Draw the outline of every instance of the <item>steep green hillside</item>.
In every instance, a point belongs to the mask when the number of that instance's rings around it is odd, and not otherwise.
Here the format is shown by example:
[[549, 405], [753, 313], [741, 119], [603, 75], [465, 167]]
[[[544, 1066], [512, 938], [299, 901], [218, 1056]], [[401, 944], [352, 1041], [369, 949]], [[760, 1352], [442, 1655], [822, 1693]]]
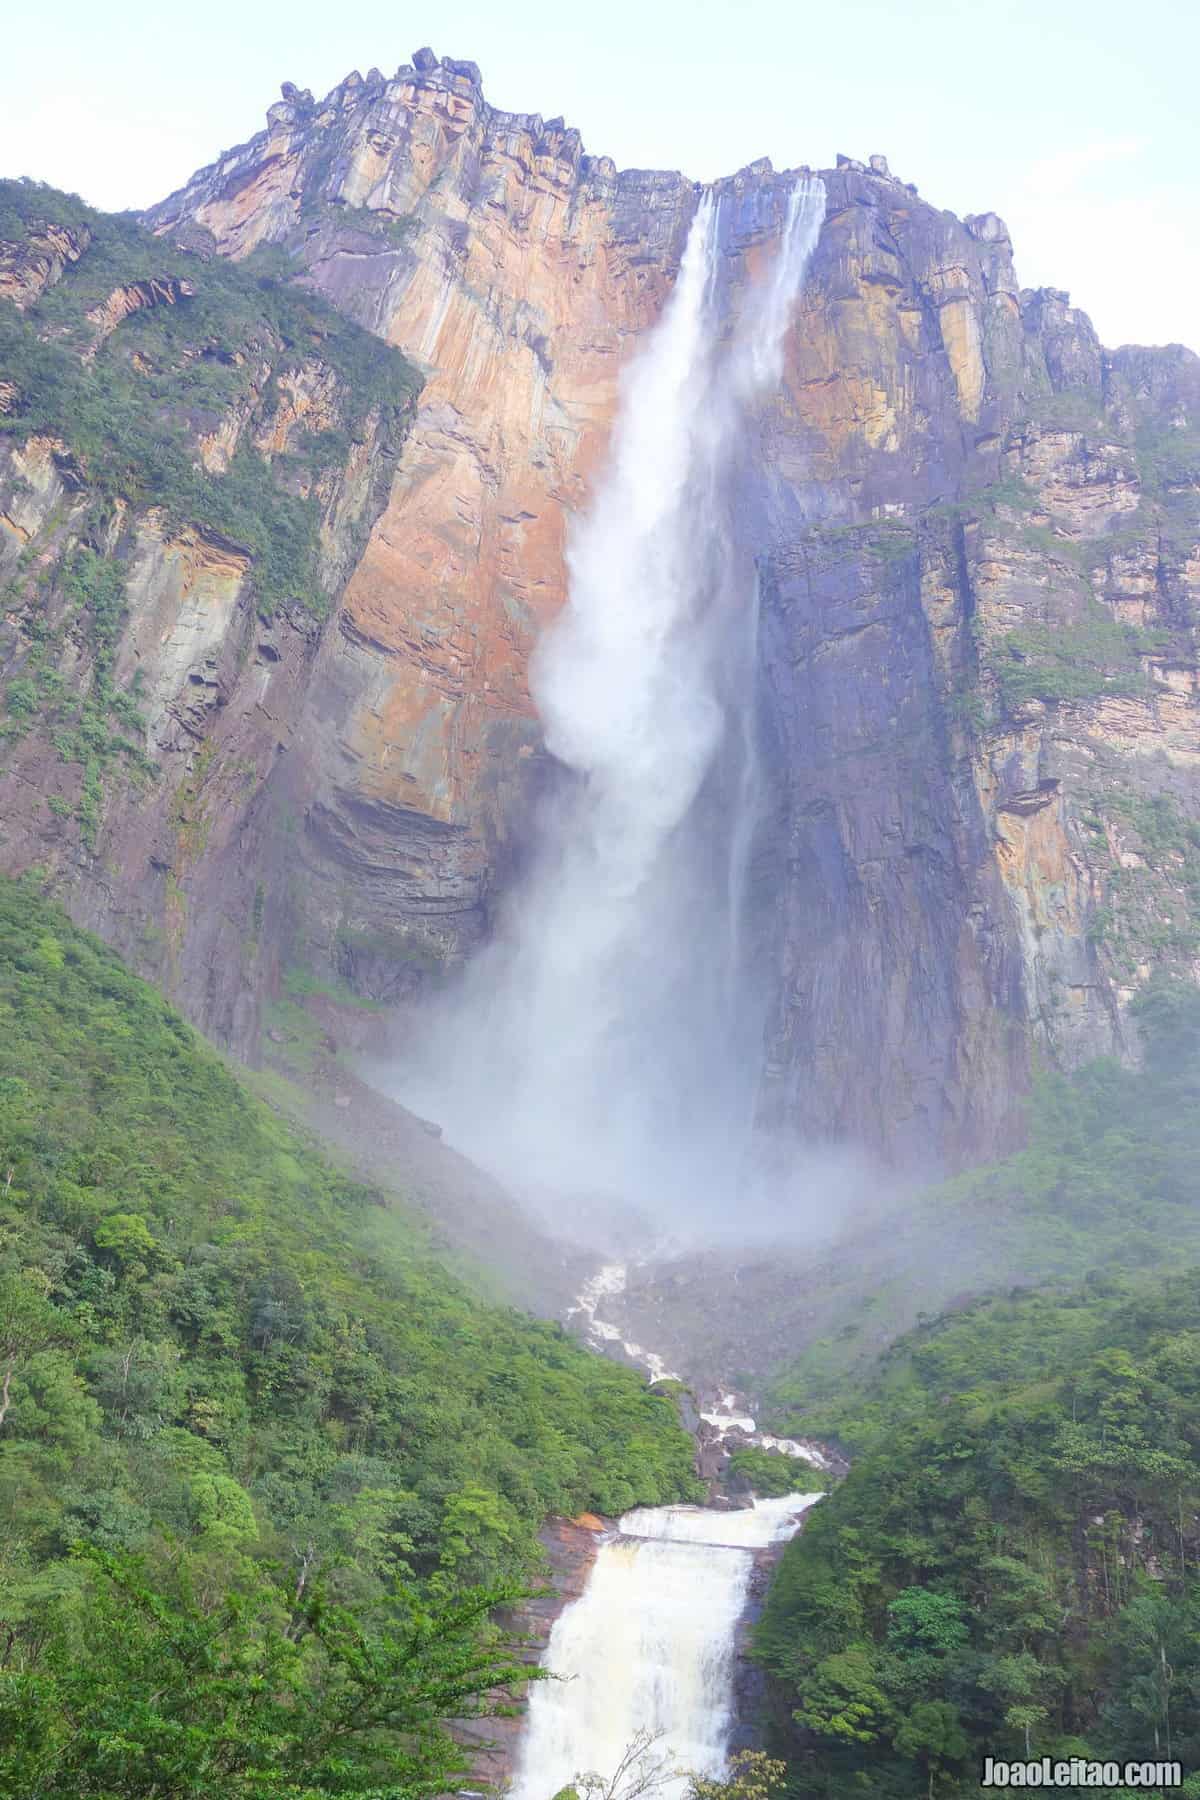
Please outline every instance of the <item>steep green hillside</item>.
[[791, 1766], [790, 1793], [804, 1796], [966, 1794], [977, 1792], [981, 1756], [1078, 1755], [1107, 1759], [1180, 1758], [1185, 1772], [1200, 1765], [1200, 1291], [1194, 1270], [1160, 1285], [1098, 1279], [1073, 1294], [993, 1300], [923, 1327], [902, 1341], [842, 1415], [843, 1435], [859, 1449], [852, 1470], [785, 1555], [758, 1636], [758, 1650], [776, 1684], [778, 1738]]
[[[839, 1440], [854, 1465], [783, 1559], [759, 1634], [758, 1650], [774, 1681], [776, 1737], [796, 1796], [973, 1794], [982, 1756], [1083, 1755], [1111, 1760], [1178, 1756], [1186, 1772], [1200, 1761], [1200, 1288], [1189, 1266], [1200, 1253], [1196, 1176], [1200, 1145], [1200, 998], [1192, 987], [1162, 981], [1137, 1003], [1146, 1061], [1136, 1072], [1105, 1062], [1038, 1082], [1024, 1151], [913, 1201], [886, 1281], [872, 1280], [848, 1257], [843, 1323], [796, 1357], [776, 1383], [775, 1400], [792, 1426]], [[1006, 1274], [1038, 1284], [967, 1304], [958, 1296], [1000, 1287]]]
[[[436, 1602], [464, 1586], [536, 1576], [538, 1524], [548, 1512], [608, 1511], [695, 1494], [690, 1445], [669, 1401], [651, 1394], [633, 1373], [586, 1353], [556, 1326], [479, 1302], [431, 1260], [418, 1226], [336, 1171], [242, 1088], [221, 1062], [152, 990], [23, 883], [0, 882], [0, 1333], [5, 1383], [0, 1438], [0, 1576], [9, 1668], [38, 1674], [39, 1656], [78, 1615], [82, 1546], [118, 1557], [112, 1590], [81, 1642], [142, 1642], [149, 1619], [130, 1591], [170, 1592], [186, 1636], [233, 1586], [270, 1582], [274, 1598], [318, 1587], [359, 1621], [376, 1617], [397, 1578]], [[77, 1788], [46, 1786], [45, 1794], [143, 1791], [89, 1786], [76, 1769]]]

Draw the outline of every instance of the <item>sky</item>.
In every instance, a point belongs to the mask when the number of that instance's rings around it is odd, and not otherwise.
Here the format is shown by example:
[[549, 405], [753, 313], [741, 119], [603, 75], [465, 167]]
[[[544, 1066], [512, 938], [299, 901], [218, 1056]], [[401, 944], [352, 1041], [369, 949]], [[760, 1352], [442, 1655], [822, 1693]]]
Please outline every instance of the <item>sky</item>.
[[935, 205], [958, 213], [996, 211], [1009, 223], [1021, 283], [1067, 288], [1108, 344], [1184, 342], [1200, 350], [1200, 104], [1200, 6], [1182, 0], [897, 0], [609, 0], [603, 5], [551, 5], [548, 0], [443, 0], [426, 7], [358, 0], [346, 9], [323, 0], [212, 0], [186, 7], [131, 0], [116, 8], [60, 0], [52, 7], [23, 7], [5, 23], [0, 71], [0, 175], [39, 177], [110, 210], [144, 206], [172, 191], [196, 168], [257, 132], [284, 79], [323, 95], [353, 69], [392, 72], [422, 46], [481, 65], [487, 99], [504, 109], [566, 115], [592, 153], [611, 155], [620, 166], [675, 168], [707, 181], [767, 154], [779, 168], [880, 152]]

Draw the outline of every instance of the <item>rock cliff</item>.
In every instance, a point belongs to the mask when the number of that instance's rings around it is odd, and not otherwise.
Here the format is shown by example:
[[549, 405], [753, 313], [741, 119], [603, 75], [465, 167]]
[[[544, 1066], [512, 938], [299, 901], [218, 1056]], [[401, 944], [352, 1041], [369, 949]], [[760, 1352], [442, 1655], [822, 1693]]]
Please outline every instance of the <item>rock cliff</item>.
[[[738, 509], [763, 601], [760, 701], [772, 782], [771, 817], [756, 858], [756, 932], [773, 991], [761, 1105], [765, 1123], [867, 1142], [899, 1159], [963, 1161], [1012, 1140], [1033, 1055], [1068, 1065], [1101, 1051], [1136, 1054], [1125, 1007], [1159, 964], [1200, 972], [1200, 846], [1195, 621], [1200, 592], [1200, 361], [1181, 349], [1106, 351], [1064, 293], [1021, 290], [1003, 222], [938, 212], [875, 157], [825, 171], [827, 219], [789, 341], [783, 386], [759, 415]], [[203, 285], [227, 258], [317, 295], [408, 359], [425, 385], [385, 447], [364, 423], [322, 501], [324, 619], [284, 604], [265, 629], [252, 603], [253, 547], [130, 507], [119, 514], [129, 593], [114, 664], [120, 678], [141, 665], [150, 714], [140, 753], [177, 771], [156, 811], [97, 801], [91, 839], [46, 807], [45, 736], [7, 749], [5, 865], [46, 864], [81, 916], [142, 958], [213, 1034], [248, 1055], [285, 961], [379, 1001], [401, 998], [439, 961], [468, 952], [487, 929], [489, 895], [507, 878], [544, 760], [525, 680], [529, 649], [565, 597], [565, 534], [606, 446], [622, 363], [669, 293], [698, 192], [682, 175], [618, 170], [559, 121], [492, 109], [474, 66], [421, 52], [392, 77], [352, 75], [321, 101], [286, 85], [263, 130], [147, 215], [164, 253], [90, 298], [92, 370], [158, 313], [152, 277]], [[13, 432], [0, 503], [8, 568], [63, 567], [59, 519], [75, 479], [69, 442]], [[214, 470], [244, 442], [277, 465], [298, 433], [336, 434], [336, 377], [292, 357], [266, 412], [244, 397], [195, 435], [195, 454]], [[789, 180], [762, 161], [719, 184], [728, 294], [759, 277], [778, 231]], [[32, 220], [24, 250], [0, 250], [0, 286], [28, 321], [88, 268], [87, 225]], [[33, 601], [9, 609], [11, 678], [21, 682]]]

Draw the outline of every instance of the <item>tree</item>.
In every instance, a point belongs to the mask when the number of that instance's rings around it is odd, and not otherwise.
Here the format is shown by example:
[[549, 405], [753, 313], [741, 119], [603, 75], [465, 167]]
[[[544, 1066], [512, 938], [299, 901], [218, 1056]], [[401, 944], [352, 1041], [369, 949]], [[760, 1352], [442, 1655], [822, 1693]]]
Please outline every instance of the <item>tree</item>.
[[770, 1758], [762, 1751], [744, 1750], [733, 1757], [728, 1778], [717, 1780], [693, 1776], [687, 1800], [767, 1800], [780, 1789], [787, 1776], [786, 1764]]
[[892, 1710], [878, 1679], [871, 1645], [853, 1642], [843, 1650], [819, 1661], [801, 1685], [801, 1703], [793, 1715], [796, 1721], [812, 1732], [846, 1743], [869, 1744], [878, 1737]]
[[1144, 1591], [1135, 1595], [1118, 1616], [1113, 1634], [1120, 1676], [1114, 1713], [1127, 1715], [1130, 1737], [1152, 1735], [1155, 1755], [1172, 1756], [1173, 1728], [1172, 1704], [1177, 1684], [1177, 1669], [1193, 1663], [1182, 1684], [1184, 1691], [1195, 1683], [1194, 1646], [1196, 1640], [1197, 1608], [1158, 1591]]
[[552, 1800], [643, 1800], [682, 1778], [689, 1781], [687, 1800], [769, 1800], [786, 1778], [786, 1766], [759, 1751], [744, 1750], [733, 1756], [728, 1776], [719, 1779], [687, 1772], [675, 1767], [670, 1754], [656, 1754], [664, 1734], [645, 1728], [634, 1736], [612, 1776], [603, 1777], [596, 1773], [576, 1775], [573, 1784], [559, 1791]]
[[1004, 1714], [1005, 1722], [1011, 1729], [1022, 1731], [1026, 1760], [1032, 1756], [1031, 1734], [1034, 1727], [1044, 1722], [1048, 1715], [1047, 1707], [1030, 1703], [1021, 1703], [1009, 1707]]
[[928, 1794], [932, 1800], [935, 1778], [946, 1763], [960, 1761], [969, 1753], [970, 1743], [961, 1726], [957, 1712], [948, 1701], [936, 1700], [919, 1703], [900, 1725], [893, 1737], [895, 1748], [902, 1754], [919, 1760], [925, 1765], [928, 1781]]
[[300, 1606], [265, 1576], [225, 1592], [214, 1607], [198, 1604], [183, 1576], [174, 1591], [154, 1580], [142, 1558], [87, 1548], [78, 1553], [91, 1575], [80, 1604], [60, 1606], [48, 1636], [16, 1665], [0, 1669], [0, 1792], [63, 1800], [101, 1794], [129, 1800], [306, 1800], [366, 1796], [376, 1800], [411, 1800], [440, 1794], [463, 1766], [462, 1752], [444, 1727], [446, 1719], [493, 1714], [492, 1690], [539, 1673], [516, 1660], [488, 1622], [492, 1609], [519, 1597], [513, 1590], [474, 1590], [432, 1607], [398, 1588], [388, 1618], [364, 1619], [313, 1594]]
[[11, 1384], [14, 1373], [31, 1355], [55, 1345], [70, 1342], [72, 1335], [71, 1322], [39, 1293], [30, 1280], [21, 1274], [0, 1273], [0, 1428], [4, 1425], [11, 1403]]
[[1038, 1698], [1059, 1681], [1060, 1672], [1042, 1665], [1029, 1650], [998, 1655], [985, 1662], [980, 1673], [980, 1686], [1007, 1702], [1004, 1718], [1009, 1728], [1022, 1732], [1026, 1759], [1032, 1755], [1032, 1730], [1048, 1718], [1048, 1709]]
[[962, 1602], [953, 1595], [915, 1586], [903, 1590], [888, 1607], [890, 1644], [902, 1651], [946, 1655], [966, 1643], [968, 1633], [964, 1620]]
[[664, 1733], [644, 1728], [635, 1735], [612, 1774], [606, 1777], [595, 1771], [575, 1774], [574, 1784], [577, 1800], [642, 1800], [661, 1791], [667, 1784], [679, 1779], [684, 1773], [675, 1766], [669, 1753], [658, 1754]]
[[107, 1251], [122, 1265], [131, 1265], [151, 1259], [160, 1247], [141, 1214], [111, 1213], [96, 1226], [93, 1236], [97, 1248]]

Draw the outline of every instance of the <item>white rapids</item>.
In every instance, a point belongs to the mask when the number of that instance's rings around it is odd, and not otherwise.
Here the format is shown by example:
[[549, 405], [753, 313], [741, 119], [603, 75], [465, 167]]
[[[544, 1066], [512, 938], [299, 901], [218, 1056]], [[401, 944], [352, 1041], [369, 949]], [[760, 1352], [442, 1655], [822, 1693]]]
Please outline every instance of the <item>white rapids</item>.
[[773, 1450], [823, 1469], [828, 1467], [828, 1460], [815, 1446], [801, 1441], [759, 1432], [754, 1417], [738, 1410], [739, 1403], [736, 1394], [722, 1392], [714, 1409], [701, 1412], [701, 1418], [713, 1428], [722, 1439], [734, 1431], [747, 1439], [755, 1446], [767, 1450]]
[[661, 1356], [633, 1341], [624, 1339], [619, 1327], [599, 1317], [599, 1308], [605, 1299], [615, 1297], [623, 1292], [627, 1281], [627, 1266], [618, 1262], [603, 1266], [582, 1288], [574, 1304], [567, 1312], [567, 1320], [581, 1314], [585, 1318], [587, 1335], [597, 1347], [618, 1342], [630, 1360], [645, 1369], [653, 1382], [681, 1380], [680, 1376], [669, 1369]]
[[[553, 1629], [544, 1662], [555, 1678], [534, 1686], [511, 1800], [548, 1800], [577, 1777], [591, 1773], [610, 1778], [639, 1731], [661, 1734], [651, 1756], [687, 1773], [717, 1776], [726, 1770], [726, 1747], [732, 1720], [735, 1634], [746, 1604], [754, 1551], [789, 1538], [818, 1494], [797, 1494], [755, 1502], [754, 1507], [732, 1513], [687, 1506], [636, 1509], [620, 1519], [619, 1532], [602, 1545], [584, 1594], [563, 1611]], [[682, 1800], [689, 1784], [679, 1775], [657, 1790], [663, 1800]]]
[[[617, 1343], [631, 1361], [646, 1370], [652, 1382], [683, 1380], [658, 1353], [624, 1337], [619, 1326], [599, 1316], [603, 1302], [619, 1297], [626, 1288], [628, 1276], [627, 1265], [613, 1262], [602, 1266], [584, 1285], [565, 1318], [583, 1317], [587, 1336], [597, 1348]], [[754, 1416], [739, 1410], [738, 1396], [721, 1390], [714, 1408], [701, 1411], [700, 1417], [723, 1439], [734, 1432], [758, 1448], [776, 1451], [821, 1469], [828, 1468], [827, 1459], [814, 1445], [758, 1431]]]

